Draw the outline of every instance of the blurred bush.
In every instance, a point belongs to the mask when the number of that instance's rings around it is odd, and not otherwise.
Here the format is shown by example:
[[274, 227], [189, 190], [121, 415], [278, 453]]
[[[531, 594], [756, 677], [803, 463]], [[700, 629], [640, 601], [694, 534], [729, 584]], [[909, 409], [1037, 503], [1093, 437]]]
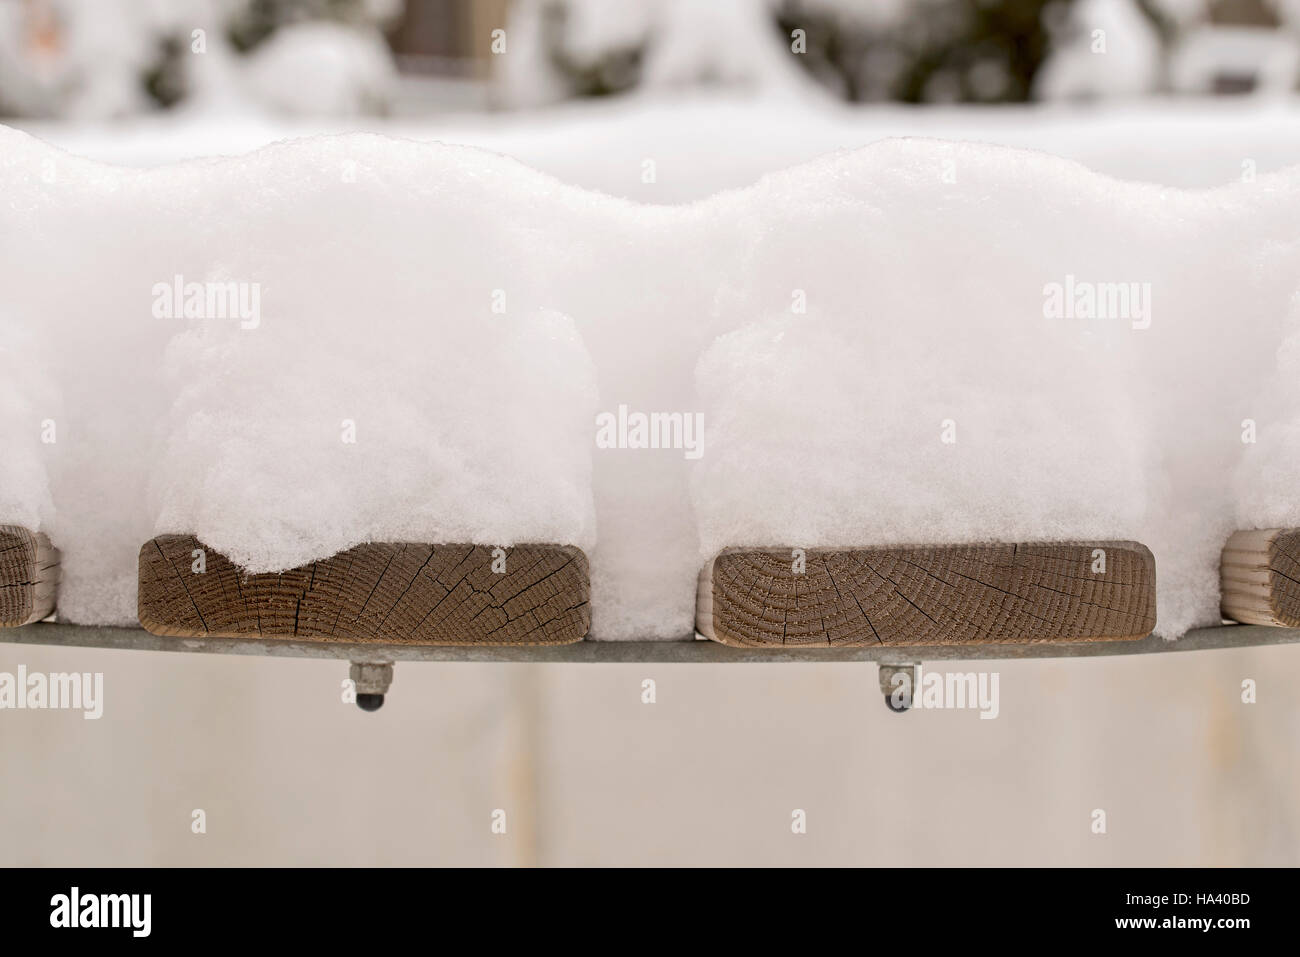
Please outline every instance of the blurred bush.
[[[1300, 0], [148, 0], [0, 0], [0, 115], [99, 118], [185, 104], [309, 113], [384, 113], [423, 82], [416, 111], [444, 109], [453, 101], [449, 79], [477, 89], [501, 105], [521, 108], [632, 91], [709, 85], [748, 89], [819, 87], [848, 102], [1002, 103], [1041, 99], [1093, 99], [1166, 93], [1293, 92], [1300, 81]], [[398, 83], [398, 57], [409, 74]]]
[[782, 0], [776, 11], [775, 21], [785, 36], [800, 28], [806, 32], [807, 54], [801, 61], [814, 76], [852, 102], [891, 100], [906, 102], [1001, 102], [1029, 100], [1035, 76], [1049, 52], [1049, 39], [1044, 23], [1044, 9], [1063, 0], [932, 0], [883, 6], [889, 15], [863, 16], [860, 7], [817, 0]]
[[380, 32], [402, 11], [402, 0], [168, 0], [156, 3], [137, 0], [0, 0], [0, 115], [100, 120], [194, 100], [312, 112], [383, 110], [384, 92], [397, 71]]

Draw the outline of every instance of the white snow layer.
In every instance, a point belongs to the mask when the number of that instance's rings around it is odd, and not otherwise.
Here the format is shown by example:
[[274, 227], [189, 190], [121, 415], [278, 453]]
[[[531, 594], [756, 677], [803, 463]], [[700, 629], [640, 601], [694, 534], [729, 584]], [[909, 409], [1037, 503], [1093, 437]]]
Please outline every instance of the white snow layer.
[[[680, 638], [691, 633], [697, 569], [721, 546], [1117, 538], [1146, 542], [1157, 557], [1161, 634], [1218, 621], [1217, 557], [1236, 527], [1300, 524], [1292, 478], [1300, 466], [1300, 169], [1204, 192], [1122, 183], [1051, 156], [982, 145], [899, 139], [820, 159], [697, 203], [664, 208], [590, 194], [483, 151], [352, 134], [287, 143], [245, 156], [136, 171], [79, 160], [14, 131], [0, 130], [0, 347], [12, 376], [0, 386], [0, 520], [41, 525], [65, 553], [60, 616], [85, 623], [133, 621], [137, 548], [157, 532], [192, 532], [254, 572], [288, 568], [367, 540], [575, 543], [592, 558], [595, 639]], [[703, 448], [640, 449], [628, 429], [596, 437], [620, 412], [704, 417]], [[230, 290], [244, 308], [228, 318], [167, 313], [175, 277]], [[57, 421], [57, 442], [44, 442], [45, 420]]]
[[[40, 349], [6, 350], [6, 370], [44, 360], [63, 407], [56, 415], [4, 390], [2, 434], [39, 440], [42, 419], [55, 418], [58, 430], [47, 461], [54, 513], [41, 523], [64, 553], [59, 615], [77, 622], [133, 622], [138, 547], [156, 533], [191, 532], [254, 572], [285, 569], [367, 540], [592, 543], [591, 430], [597, 395], [592, 364], [571, 321], [539, 304], [557, 259], [546, 239], [548, 195], [561, 187], [501, 157], [361, 136], [268, 148], [241, 160], [190, 163], [144, 173], [101, 166], [58, 153], [21, 134], [0, 130], [0, 283], [7, 315], [44, 334]], [[30, 521], [45, 492], [26, 440], [5, 444], [7, 520]], [[190, 300], [191, 282], [228, 294], [219, 299]], [[13, 447], [21, 468], [8, 468]], [[181, 298], [169, 295], [180, 276]]]

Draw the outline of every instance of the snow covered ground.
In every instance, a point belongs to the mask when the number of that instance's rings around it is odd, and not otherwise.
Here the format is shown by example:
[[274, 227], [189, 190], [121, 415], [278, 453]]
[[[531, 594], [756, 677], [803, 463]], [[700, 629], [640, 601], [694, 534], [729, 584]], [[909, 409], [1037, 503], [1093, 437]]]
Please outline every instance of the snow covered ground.
[[[1149, 104], [1118, 109], [850, 110], [798, 95], [760, 100], [638, 98], [524, 115], [465, 116], [249, 151], [281, 138], [343, 129], [194, 114], [110, 128], [27, 126], [34, 135], [80, 156], [153, 170], [114, 169], [66, 156], [18, 133], [0, 135], [0, 283], [7, 290], [4, 345], [53, 395], [0, 394], [1, 429], [16, 436], [4, 502], [18, 520], [37, 515], [65, 552], [61, 613], [78, 622], [131, 620], [135, 549], [154, 532], [191, 531], [258, 571], [291, 566], [370, 538], [573, 541], [592, 551], [594, 638], [675, 638], [689, 634], [699, 564], [721, 544], [835, 544], [1004, 538], [1139, 538], [1157, 553], [1162, 634], [1217, 620], [1217, 552], [1234, 526], [1300, 523], [1291, 478], [1300, 467], [1300, 391], [1293, 385], [1300, 300], [1300, 170], [1300, 107], [1289, 104]], [[612, 448], [593, 435], [592, 412], [704, 415], [703, 450]], [[257, 316], [214, 317], [159, 307], [157, 290], [177, 277], [259, 289]], [[58, 443], [31, 440], [46, 419], [59, 423]], [[521, 161], [431, 144], [471, 144]], [[166, 166], [186, 156], [235, 158]]]

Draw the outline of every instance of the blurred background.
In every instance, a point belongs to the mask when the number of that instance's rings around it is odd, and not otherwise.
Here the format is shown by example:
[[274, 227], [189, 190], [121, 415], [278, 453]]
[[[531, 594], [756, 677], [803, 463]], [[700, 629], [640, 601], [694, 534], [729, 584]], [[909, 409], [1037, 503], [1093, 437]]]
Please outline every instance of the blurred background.
[[427, 115], [454, 109], [525, 108], [566, 100], [697, 85], [751, 88], [811, 81], [835, 98], [848, 102], [999, 103], [1156, 94], [1287, 94], [1300, 84], [1300, 0], [662, 0], [192, 0], [5, 0], [0, 5], [0, 48], [4, 53], [0, 101], [7, 115], [93, 119], [216, 101], [293, 113]]
[[[1182, 186], [1212, 186], [1294, 162], [1300, 148], [1300, 0], [574, 0], [0, 0], [0, 118], [75, 152], [115, 162], [146, 165], [188, 156], [241, 152], [287, 136], [356, 128], [483, 146], [582, 186], [646, 202], [678, 203], [751, 182], [768, 171], [888, 136], [924, 134], [1048, 150], [1112, 175]], [[642, 160], [656, 160], [655, 182], [643, 182]]]
[[[971, 710], [888, 712], [872, 665], [518, 665], [398, 663], [386, 705], [370, 715], [341, 700], [347, 663], [0, 645], [0, 670], [104, 672], [104, 717], [90, 722], [74, 711], [0, 711], [0, 865], [679, 865], [1294, 866], [1300, 863], [1300, 646], [1053, 661], [964, 662], [960, 669], [999, 672], [1000, 714], [987, 721]], [[1258, 682], [1257, 704], [1240, 701], [1245, 678]], [[790, 831], [795, 809], [806, 812], [807, 833]], [[493, 811], [506, 811], [506, 834], [492, 833]], [[206, 834], [190, 830], [195, 809], [206, 812]], [[656, 703], [642, 702], [644, 680], [655, 680]], [[1106, 813], [1106, 834], [1091, 831], [1096, 809]]]
[[[962, 665], [1001, 673], [1001, 714], [885, 711], [872, 665], [588, 666], [400, 664], [385, 708], [363, 715], [339, 693], [347, 664], [0, 645], [0, 670], [105, 672], [105, 717], [87, 722], [77, 712], [0, 712], [0, 864], [869, 864], [900, 867], [937, 864], [1300, 865], [1300, 647], [1150, 656]], [[357, 129], [495, 149], [571, 183], [644, 202], [685, 203], [827, 152], [901, 135], [939, 136], [1046, 150], [1110, 175], [1194, 188], [1220, 185], [1300, 162], [1300, 0], [271, 0], [0, 0], [0, 120], [85, 156], [144, 167], [190, 156], [240, 153], [285, 137]], [[807, 811], [807, 834], [791, 834], [792, 810]], [[1240, 701], [1244, 679], [1258, 681], [1258, 703]], [[191, 832], [192, 810], [207, 812], [207, 834]], [[1092, 811], [1107, 811], [1107, 834], [1092, 833]], [[495, 809], [508, 812], [507, 834], [490, 830]], [[657, 681], [656, 703], [642, 703], [644, 679]]]

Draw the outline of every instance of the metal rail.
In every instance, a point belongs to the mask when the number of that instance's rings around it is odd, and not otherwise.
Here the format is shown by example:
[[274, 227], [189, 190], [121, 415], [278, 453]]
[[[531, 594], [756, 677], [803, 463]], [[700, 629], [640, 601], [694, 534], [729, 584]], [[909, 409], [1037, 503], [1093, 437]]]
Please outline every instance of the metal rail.
[[1083, 641], [1067, 643], [894, 646], [881, 645], [849, 648], [734, 648], [706, 640], [646, 641], [589, 641], [553, 646], [424, 646], [351, 642], [313, 642], [277, 639], [159, 637], [138, 628], [75, 625], [55, 622], [44, 622], [0, 631], [0, 643], [277, 657], [371, 661], [498, 662], [598, 664], [647, 663], [695, 664], [873, 662], [1063, 658], [1179, 652], [1300, 643], [1300, 629], [1233, 624], [1195, 629], [1173, 642], [1153, 636], [1131, 641]]
[[57, 622], [44, 622], [0, 631], [0, 643], [49, 646], [339, 660], [352, 662], [351, 676], [356, 683], [358, 705], [367, 711], [379, 708], [392, 681], [392, 664], [399, 661], [599, 664], [707, 664], [877, 662], [880, 666], [880, 686], [890, 710], [907, 710], [890, 697], [900, 671], [911, 675], [916, 664], [929, 661], [975, 661], [1116, 656], [1214, 650], [1300, 643], [1300, 629], [1233, 624], [1195, 629], [1173, 642], [1152, 635], [1140, 640], [1021, 644], [938, 645], [895, 647], [883, 645], [847, 648], [733, 648], [700, 638], [664, 641], [587, 641], [557, 646], [474, 646], [444, 647], [346, 642], [312, 642], [277, 639], [159, 637], [139, 628], [71, 625]]

